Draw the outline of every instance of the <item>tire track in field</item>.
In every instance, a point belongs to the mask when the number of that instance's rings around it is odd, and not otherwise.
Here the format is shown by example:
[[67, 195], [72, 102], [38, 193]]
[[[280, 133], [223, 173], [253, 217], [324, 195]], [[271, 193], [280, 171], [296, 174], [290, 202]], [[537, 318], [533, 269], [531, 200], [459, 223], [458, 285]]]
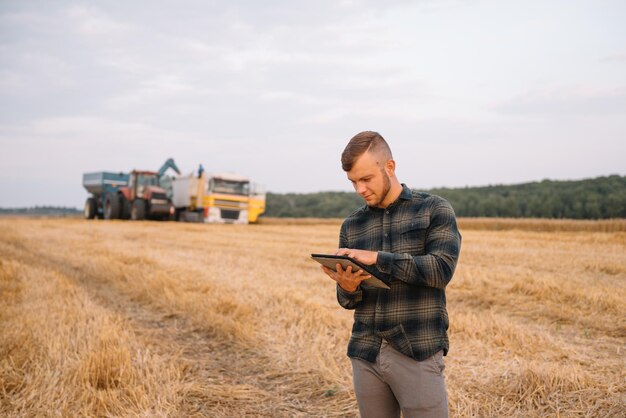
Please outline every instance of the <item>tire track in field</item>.
[[11, 234], [11, 241], [1, 240], [5, 256], [38, 268], [55, 271], [70, 279], [84, 290], [95, 303], [111, 313], [121, 316], [142, 345], [160, 355], [178, 363], [184, 374], [185, 392], [180, 394], [180, 414], [187, 416], [351, 416], [347, 410], [328, 414], [335, 408], [323, 401], [323, 397], [313, 400], [314, 393], [301, 393], [297, 384], [310, 384], [312, 379], [318, 381], [316, 386], [323, 386], [323, 377], [281, 370], [272, 364], [273, 360], [262, 355], [255, 349], [223, 336], [212, 333], [193, 324], [183, 316], [141, 300], [111, 284], [105, 275], [95, 272], [86, 264], [77, 266], [67, 261], [61, 253], [53, 254], [47, 251], [34, 240], [19, 234]]

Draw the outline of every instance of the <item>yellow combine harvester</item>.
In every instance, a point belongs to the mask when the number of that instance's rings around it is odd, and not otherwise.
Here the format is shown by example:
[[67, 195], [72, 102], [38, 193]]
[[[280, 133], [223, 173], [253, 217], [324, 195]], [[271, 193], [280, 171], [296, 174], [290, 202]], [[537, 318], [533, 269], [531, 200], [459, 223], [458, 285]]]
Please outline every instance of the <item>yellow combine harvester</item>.
[[207, 174], [201, 167], [196, 174], [192, 173], [186, 176], [175, 177], [171, 179], [172, 200], [176, 211], [175, 215], [177, 220], [192, 222], [219, 223], [230, 223], [245, 224], [257, 222], [259, 217], [265, 210], [265, 193], [262, 186], [253, 183], [246, 177], [228, 173]]
[[256, 223], [261, 215], [265, 212], [266, 202], [266, 194], [265, 187], [258, 183], [250, 183], [250, 193], [248, 213], [248, 218], [250, 223]]

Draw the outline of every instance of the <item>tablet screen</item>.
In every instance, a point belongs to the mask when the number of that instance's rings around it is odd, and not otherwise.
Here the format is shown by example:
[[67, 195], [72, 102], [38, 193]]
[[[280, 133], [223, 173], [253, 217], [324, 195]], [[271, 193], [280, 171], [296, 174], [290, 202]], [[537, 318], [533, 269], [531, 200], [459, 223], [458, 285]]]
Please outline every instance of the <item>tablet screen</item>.
[[336, 271], [336, 265], [340, 264], [344, 270], [349, 266], [352, 266], [352, 271], [355, 272], [362, 270], [372, 275], [372, 277], [363, 281], [362, 284], [368, 286], [380, 288], [390, 289], [390, 287], [372, 273], [371, 269], [355, 260], [347, 256], [343, 256], [324, 254], [311, 254], [312, 259], [329, 268], [332, 270]]

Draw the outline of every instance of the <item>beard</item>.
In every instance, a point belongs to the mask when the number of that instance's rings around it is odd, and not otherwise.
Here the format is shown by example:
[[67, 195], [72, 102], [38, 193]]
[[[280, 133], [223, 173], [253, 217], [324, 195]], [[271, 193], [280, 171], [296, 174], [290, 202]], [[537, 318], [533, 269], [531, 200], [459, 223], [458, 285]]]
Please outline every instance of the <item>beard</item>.
[[380, 169], [383, 177], [383, 185], [381, 193], [378, 200], [377, 201], [372, 203], [373, 204], [368, 204], [368, 206], [373, 207], [379, 207], [382, 202], [384, 202], [390, 191], [391, 187], [391, 183], [390, 178], [386, 173], [384, 169]]

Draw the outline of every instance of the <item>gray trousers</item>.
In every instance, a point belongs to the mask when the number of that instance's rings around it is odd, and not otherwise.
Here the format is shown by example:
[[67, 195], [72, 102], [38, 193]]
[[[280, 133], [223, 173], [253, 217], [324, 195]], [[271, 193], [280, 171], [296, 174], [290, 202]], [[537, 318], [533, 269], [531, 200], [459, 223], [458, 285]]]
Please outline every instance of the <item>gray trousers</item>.
[[357, 358], [352, 358], [353, 376], [354, 386], [359, 409], [362, 418], [383, 418], [400, 417], [401, 410], [404, 418], [423, 417], [431, 417], [435, 418], [448, 417], [447, 394], [443, 372], [445, 368], [442, 351], [423, 361], [417, 361], [398, 352], [383, 340], [380, 352], [375, 362], [371, 363]]

